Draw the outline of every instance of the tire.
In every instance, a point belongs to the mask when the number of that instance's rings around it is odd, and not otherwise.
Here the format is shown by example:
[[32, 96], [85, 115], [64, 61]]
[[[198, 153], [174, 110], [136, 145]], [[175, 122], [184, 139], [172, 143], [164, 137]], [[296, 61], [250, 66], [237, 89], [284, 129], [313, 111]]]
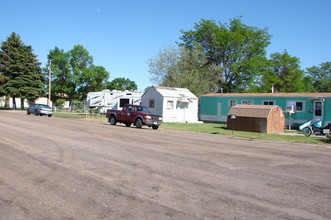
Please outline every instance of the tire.
[[38, 111], [36, 109], [35, 114], [37, 117], [38, 115]]
[[137, 119], [135, 124], [136, 128], [142, 128], [142, 126], [143, 124], [141, 119], [139, 118]]
[[48, 115], [48, 117], [51, 117], [53, 115]]
[[153, 124], [152, 129], [156, 130], [160, 127], [155, 125], [154, 125]]
[[303, 129], [303, 134], [307, 137], [309, 137], [312, 133], [311, 129], [308, 127], [307, 127]]
[[126, 127], [130, 127], [131, 125], [131, 123], [125, 123]]
[[31, 112], [27, 111], [27, 115], [30, 115], [30, 113]]
[[115, 116], [112, 115], [109, 119], [109, 123], [112, 125], [116, 125], [117, 122]]

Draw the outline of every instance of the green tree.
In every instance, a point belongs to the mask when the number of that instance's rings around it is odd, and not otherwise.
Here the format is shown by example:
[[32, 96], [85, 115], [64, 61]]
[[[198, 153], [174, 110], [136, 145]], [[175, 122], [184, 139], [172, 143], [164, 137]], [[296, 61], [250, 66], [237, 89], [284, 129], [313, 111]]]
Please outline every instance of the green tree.
[[305, 90], [304, 85], [303, 72], [300, 68], [300, 62], [298, 58], [291, 56], [286, 50], [282, 53], [275, 53], [270, 55], [271, 59], [269, 61], [269, 68], [266, 69], [262, 78], [262, 83], [261, 88], [263, 92], [270, 92], [273, 86], [275, 92], [304, 92]]
[[58, 48], [59, 47], [55, 47], [54, 49], [50, 51], [48, 55], [48, 59], [51, 60], [51, 98], [54, 103], [58, 99], [65, 99], [67, 98], [69, 94], [73, 94], [75, 91], [74, 85], [73, 85], [72, 81], [73, 76], [70, 70], [69, 59], [69, 54], [63, 50]]
[[202, 94], [212, 92], [216, 92], [218, 87], [217, 83], [215, 83], [215, 73], [218, 67], [213, 65], [204, 65], [207, 61], [205, 55], [202, 50], [197, 48], [187, 49], [182, 47], [178, 48], [172, 47], [167, 47], [160, 51], [155, 58], [149, 59], [148, 63], [149, 67], [149, 71], [152, 76], [151, 81], [156, 84], [161, 86], [172, 87], [186, 88], [199, 97]]
[[99, 90], [105, 87], [105, 84], [109, 77], [109, 73], [102, 67], [93, 65], [93, 60], [92, 56], [90, 56], [88, 51], [84, 47], [80, 45], [75, 45], [73, 49], [67, 52], [56, 47], [52, 50], [50, 52], [48, 56], [48, 60], [52, 60], [52, 64], [51, 68], [52, 72], [52, 99], [55, 100], [60, 98], [63, 99], [63, 98], [68, 99], [71, 105], [72, 101], [77, 99], [81, 101], [84, 100], [88, 92], [92, 91]]
[[135, 82], [130, 80], [127, 77], [127, 79], [120, 77], [121, 78], [116, 78], [112, 81], [107, 83], [107, 84], [106, 88], [112, 90], [118, 90], [123, 91], [127, 90], [132, 91], [139, 89], [138, 88]]
[[331, 92], [331, 62], [323, 62], [325, 63], [321, 63], [319, 66], [315, 66], [308, 68], [307, 69], [306, 74], [307, 76], [312, 78], [312, 83], [314, 88], [319, 92]]
[[1, 75], [0, 79], [2, 84], [2, 93], [13, 98], [14, 108], [16, 105], [15, 98], [22, 98], [21, 107], [24, 108], [24, 99], [33, 99], [41, 95], [44, 82], [44, 76], [41, 71], [40, 64], [37, 59], [37, 56], [33, 54], [32, 46], [27, 46], [21, 41], [20, 36], [13, 32], [1, 46], [0, 57], [0, 69]]
[[228, 92], [240, 92], [245, 91], [260, 73], [265, 66], [266, 58], [266, 48], [270, 43], [271, 35], [268, 34], [267, 29], [261, 29], [245, 25], [241, 22], [241, 18], [231, 19], [229, 24], [216, 23], [214, 20], [202, 20], [198, 23], [195, 23], [194, 30], [188, 31], [181, 31], [183, 35], [180, 39], [183, 41], [182, 45], [188, 48], [201, 48], [205, 54], [206, 58], [206, 62], [205, 65], [211, 65], [219, 67], [215, 69], [215, 80], [219, 85], [219, 89], [223, 88], [223, 91]]
[[101, 66], [96, 66], [92, 64], [82, 72], [82, 74], [80, 77], [80, 85], [78, 90], [82, 97], [80, 97], [81, 100], [86, 98], [87, 93], [95, 91], [99, 91], [106, 88], [108, 77], [109, 79], [109, 72], [107, 72], [105, 68]]

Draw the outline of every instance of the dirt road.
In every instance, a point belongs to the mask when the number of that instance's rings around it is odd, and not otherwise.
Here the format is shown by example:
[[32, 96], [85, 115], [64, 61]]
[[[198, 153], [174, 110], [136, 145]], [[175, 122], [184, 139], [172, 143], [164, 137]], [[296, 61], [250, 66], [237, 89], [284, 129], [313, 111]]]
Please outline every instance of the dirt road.
[[0, 111], [0, 219], [125, 219], [315, 219], [331, 219], [331, 147], [232, 138], [225, 136], [168, 130], [160, 129], [156, 131], [149, 128], [138, 129], [99, 123], [52, 117], [28, 116], [23, 112], [14, 112]]

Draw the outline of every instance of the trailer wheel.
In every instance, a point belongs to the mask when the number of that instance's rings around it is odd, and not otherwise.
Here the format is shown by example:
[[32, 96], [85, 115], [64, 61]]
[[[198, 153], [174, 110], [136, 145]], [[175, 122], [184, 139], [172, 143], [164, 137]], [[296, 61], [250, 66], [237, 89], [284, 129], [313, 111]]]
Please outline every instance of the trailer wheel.
[[109, 123], [112, 125], [116, 125], [117, 122], [116, 119], [114, 115], [112, 115], [109, 119]]
[[142, 128], [143, 122], [142, 124], [142, 120], [138, 118], [136, 121], [135, 126], [138, 128]]
[[308, 127], [307, 127], [303, 129], [303, 134], [307, 137], [309, 137], [312, 133], [311, 129]]

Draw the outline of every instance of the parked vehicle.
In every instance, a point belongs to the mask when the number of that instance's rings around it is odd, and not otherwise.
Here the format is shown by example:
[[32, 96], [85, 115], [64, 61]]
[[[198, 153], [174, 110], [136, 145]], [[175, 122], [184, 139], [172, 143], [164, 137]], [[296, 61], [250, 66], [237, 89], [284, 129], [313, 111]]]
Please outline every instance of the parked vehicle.
[[48, 117], [51, 117], [53, 114], [52, 108], [50, 106], [43, 104], [35, 104], [27, 108], [27, 114], [30, 115], [31, 113], [37, 115], [35, 116], [39, 115], [41, 116], [44, 115], [48, 115]]
[[126, 104], [131, 104], [140, 105], [141, 103], [141, 99], [142, 93], [138, 91], [125, 91], [111, 90], [113, 91], [107, 90], [103, 90], [99, 92], [90, 92], [87, 94], [86, 105], [89, 108], [98, 108], [100, 114], [106, 114], [107, 110], [109, 109], [118, 110], [122, 110], [122, 108]]
[[151, 127], [155, 130], [157, 130], [161, 124], [162, 122], [162, 116], [153, 114], [150, 111], [147, 107], [139, 105], [135, 105], [128, 104], [124, 105], [123, 110], [107, 110], [107, 112], [106, 116], [108, 119], [110, 124], [112, 125], [116, 125], [117, 121], [119, 123], [123, 123], [128, 127], [130, 127], [132, 123], [133, 124], [138, 128], [140, 128], [144, 125]]
[[303, 134], [307, 137], [308, 137], [312, 134], [319, 135], [328, 135], [330, 132], [331, 124], [326, 125], [328, 126], [322, 127], [322, 121], [319, 119], [315, 119], [310, 121], [309, 121], [302, 125], [301, 125], [299, 129], [303, 131]]

